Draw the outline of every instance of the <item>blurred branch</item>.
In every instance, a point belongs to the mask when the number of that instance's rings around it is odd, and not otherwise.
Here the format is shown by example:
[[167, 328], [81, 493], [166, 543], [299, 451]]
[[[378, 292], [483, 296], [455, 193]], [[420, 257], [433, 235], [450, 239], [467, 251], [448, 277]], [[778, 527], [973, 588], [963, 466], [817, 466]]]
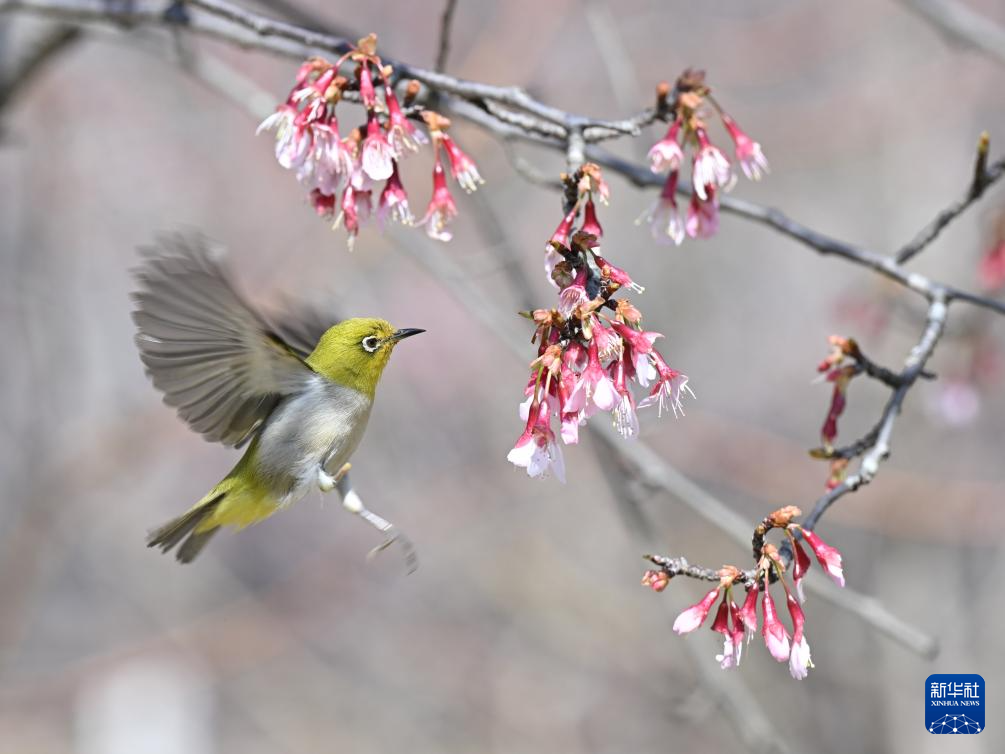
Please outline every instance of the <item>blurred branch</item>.
[[1005, 64], [1005, 29], [961, 3], [950, 0], [902, 0], [903, 4], [909, 9], [919, 15], [954, 42], [979, 51], [1001, 64]]
[[[533, 141], [569, 153], [570, 145], [576, 148], [572, 156], [579, 160], [580, 133], [584, 146], [583, 157], [618, 173], [637, 186], [659, 186], [663, 180], [643, 166], [636, 165], [589, 144], [624, 135], [638, 135], [642, 126], [661, 118], [658, 108], [649, 107], [622, 121], [597, 120], [559, 110], [533, 98], [519, 87], [502, 87], [460, 79], [388, 59], [402, 76], [415, 78], [439, 94], [450, 110], [499, 136]], [[267, 18], [221, 0], [188, 0], [186, 15], [165, 13], [160, 4], [141, 0], [128, 4], [109, 4], [101, 0], [0, 0], [0, 12], [20, 11], [69, 21], [116, 23], [129, 26], [152, 25], [182, 28], [243, 46], [264, 49], [302, 59], [316, 53], [344, 53], [353, 46], [346, 39]], [[941, 294], [949, 301], [957, 299], [1005, 314], [1005, 303], [936, 283], [921, 275], [904, 271], [895, 258], [833, 239], [796, 222], [778, 210], [731, 197], [721, 197], [722, 210], [765, 225], [825, 255], [833, 255], [872, 270], [932, 300]], [[1001, 159], [988, 172], [985, 187], [1002, 177]], [[682, 183], [680, 193], [689, 196], [690, 188]]]
[[987, 163], [989, 151], [989, 135], [985, 131], [979, 138], [972, 180], [965, 196], [937, 214], [935, 218], [921, 230], [913, 240], [898, 251], [895, 256], [897, 264], [902, 264], [908, 261], [934, 241], [940, 232], [982, 196], [986, 189], [1005, 174], [1005, 158], [1000, 158], [989, 167]]
[[445, 6], [441, 18], [438, 48], [434, 70], [439, 73], [445, 71], [450, 49], [450, 41], [452, 21], [457, 2], [457, 0], [446, 0]]
[[81, 38], [81, 31], [78, 27], [59, 24], [55, 24], [39, 38], [31, 41], [10, 61], [5, 61], [0, 71], [0, 110], [2, 110], [17, 93], [31, 83], [47, 62]]

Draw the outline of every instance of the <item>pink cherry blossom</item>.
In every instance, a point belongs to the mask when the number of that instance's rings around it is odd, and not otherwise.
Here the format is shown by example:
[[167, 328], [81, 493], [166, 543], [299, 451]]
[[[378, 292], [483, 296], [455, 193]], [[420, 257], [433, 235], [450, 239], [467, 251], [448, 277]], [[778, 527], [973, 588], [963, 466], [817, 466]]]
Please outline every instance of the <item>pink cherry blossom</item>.
[[758, 628], [757, 605], [757, 598], [759, 591], [759, 583], [755, 583], [747, 592], [745, 600], [742, 606], [737, 612], [737, 616], [745, 628], [748, 642], [752, 639]]
[[694, 399], [695, 395], [688, 384], [688, 377], [668, 366], [659, 353], [654, 350], [652, 354], [658, 376], [656, 381], [649, 395], [638, 404], [640, 409], [656, 404], [658, 409], [658, 417], [662, 416], [662, 411], [668, 408], [673, 412], [675, 417], [679, 414], [684, 415], [682, 399], [686, 393]]
[[385, 100], [388, 111], [388, 141], [399, 160], [406, 151], [417, 152], [419, 145], [428, 143], [426, 136], [411, 123], [402, 111], [393, 90], [385, 84]]
[[679, 175], [678, 170], [673, 170], [669, 175], [658, 198], [643, 215], [638, 218], [637, 223], [645, 222], [649, 225], [652, 236], [658, 243], [668, 243], [672, 242], [677, 245], [681, 244], [685, 236], [685, 225], [681, 218], [676, 200], [676, 192]]
[[710, 199], [709, 190], [717, 188], [727, 190], [731, 187], [735, 180], [729, 161], [721, 151], [709, 141], [707, 134], [703, 128], [697, 128], [696, 133], [699, 144], [699, 148], [695, 155], [692, 168], [692, 178], [694, 193], [702, 200]]
[[843, 574], [842, 559], [841, 553], [837, 549], [826, 544], [812, 531], [803, 528], [802, 533], [805, 540], [811, 548], [820, 564], [832, 579], [841, 587], [845, 587], [845, 579]]
[[719, 223], [719, 203], [713, 186], [706, 186], [707, 199], [702, 200], [695, 191], [692, 195], [687, 212], [685, 227], [687, 235], [693, 238], [709, 238], [717, 232]]
[[396, 160], [392, 172], [380, 196], [377, 212], [377, 219], [382, 228], [389, 218], [403, 225], [411, 225], [414, 221], [414, 217], [410, 211], [407, 194], [401, 182]]
[[722, 112], [721, 116], [724, 125], [734, 142], [736, 158], [748, 179], [756, 181], [769, 172], [769, 166], [759, 144], [750, 138], [729, 115]]
[[643, 293], [645, 288], [632, 280], [628, 273], [624, 270], [615, 266], [598, 254], [594, 254], [595, 260], [600, 271], [603, 276], [622, 287], [627, 288], [639, 294]]
[[661, 173], [668, 170], [674, 172], [678, 170], [683, 160], [684, 155], [678, 140], [680, 121], [674, 121], [670, 126], [665, 136], [650, 149], [648, 155], [650, 162], [650, 168], [653, 173]]
[[551, 428], [550, 410], [547, 401], [542, 400], [536, 408], [532, 407], [525, 430], [507, 456], [507, 460], [519, 467], [526, 468], [528, 475], [534, 478], [545, 477], [550, 470], [563, 484], [565, 480], [564, 463], [560, 447]]
[[793, 581], [799, 602], [805, 602], [805, 598], [803, 584], [803, 580], [811, 565], [810, 558], [797, 540], [792, 540], [794, 564], [793, 565]]
[[677, 616], [673, 625], [673, 631], [681, 635], [692, 632], [703, 624], [712, 606], [719, 594], [720, 588], [716, 587], [705, 595], [699, 602], [685, 610]]
[[592, 198], [587, 200], [584, 211], [584, 219], [580, 230], [586, 233], [593, 235], [599, 240], [603, 235], [603, 230], [597, 218], [595, 206]]
[[446, 228], [457, 214], [457, 208], [446, 184], [445, 173], [438, 158], [434, 164], [433, 175], [433, 194], [424, 216], [420, 223], [426, 227], [427, 236], [436, 240], [449, 241], [452, 237], [452, 233]]
[[447, 154], [452, 176], [465, 191], [470, 193], [476, 190], [478, 185], [484, 183], [472, 159], [460, 149], [449, 135], [441, 133], [440, 138]]
[[395, 152], [387, 140], [376, 117], [371, 117], [368, 122], [366, 136], [362, 144], [361, 161], [362, 169], [374, 182], [389, 179], [394, 169], [393, 163]]
[[569, 319], [577, 307], [589, 301], [585, 287], [587, 278], [585, 265], [578, 272], [572, 284], [564, 288], [559, 295], [559, 303], [557, 308], [560, 315], [565, 319]]
[[599, 357], [596, 339], [591, 339], [588, 349], [588, 363], [581, 375], [579, 384], [582, 385], [587, 399], [593, 406], [602, 411], [611, 411], [620, 399], [613, 382], [601, 365]]
[[717, 611], [716, 616], [710, 628], [714, 631], [723, 634], [723, 652], [715, 656], [722, 669], [726, 669], [738, 667], [742, 651], [742, 631], [738, 633], [730, 627], [730, 618], [734, 613], [737, 607], [724, 597]]
[[786, 662], [789, 658], [790, 650], [789, 633], [778, 618], [775, 608], [774, 601], [765, 587], [762, 604], [764, 619], [762, 634], [769, 652], [779, 662]]

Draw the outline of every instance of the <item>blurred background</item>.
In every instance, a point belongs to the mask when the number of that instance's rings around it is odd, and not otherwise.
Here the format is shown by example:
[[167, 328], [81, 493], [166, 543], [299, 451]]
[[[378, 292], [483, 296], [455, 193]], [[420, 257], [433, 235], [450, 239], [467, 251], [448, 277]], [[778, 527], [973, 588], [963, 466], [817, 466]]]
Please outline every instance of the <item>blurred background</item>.
[[[988, 686], [988, 729], [959, 750], [1001, 752], [1005, 657], [996, 644], [1003, 622], [1001, 533], [1005, 527], [1005, 397], [1001, 351], [1005, 321], [960, 305], [931, 366], [943, 379], [914, 388], [895, 431], [893, 455], [873, 485], [836, 504], [817, 531], [844, 552], [849, 586], [940, 641], [937, 659], [920, 657], [844, 610], [811, 595], [806, 607], [815, 671], [798, 683], [757, 644], [736, 673], [718, 670], [719, 637], [704, 629], [682, 640], [669, 632], [674, 615], [703, 594], [703, 585], [682, 580], [658, 595], [639, 585], [645, 552], [680, 554], [706, 565], [749, 564], [749, 551], [670, 496], [641, 491], [591, 433], [565, 453], [569, 484], [531, 480], [504, 460], [523, 426], [516, 414], [532, 349], [518, 359], [503, 339], [530, 339], [530, 326], [511, 312], [554, 300], [541, 269], [541, 247], [561, 218], [558, 196], [519, 177], [498, 141], [463, 123], [453, 132], [488, 182], [473, 198], [457, 193], [461, 213], [451, 245], [431, 248], [421, 231], [384, 235], [366, 227], [353, 253], [312, 211], [245, 109], [178, 66], [179, 47], [237, 70], [279, 102], [287, 94], [297, 63], [200, 39], [91, 28], [0, 103], [0, 337], [0, 753], [161, 754], [388, 752], [942, 751], [923, 727], [922, 685], [930, 673], [981, 673]], [[598, 117], [623, 116], [649, 102], [653, 85], [691, 65], [706, 69], [716, 97], [766, 150], [773, 173], [760, 183], [740, 182], [733, 195], [780, 208], [815, 229], [879, 251], [893, 251], [969, 185], [977, 134], [990, 130], [993, 156], [1005, 145], [1005, 89], [1001, 62], [955, 44], [902, 4], [890, 1], [718, 3], [459, 0], [447, 72], [495, 84], [521, 84], [550, 105]], [[129, 296], [136, 249], [160, 231], [194, 226], [228, 246], [235, 274], [248, 297], [266, 310], [289, 297], [333, 302], [344, 315], [376, 315], [429, 332], [399, 349], [385, 377], [366, 439], [354, 459], [353, 482], [367, 505], [396, 523], [417, 545], [421, 567], [409, 577], [395, 548], [368, 562], [377, 534], [318, 493], [257, 527], [220, 537], [187, 568], [143, 546], [147, 530], [186, 509], [231, 467], [236, 453], [204, 442], [160, 402], [135, 353]], [[605, 256], [648, 287], [636, 301], [650, 329], [665, 332], [668, 361], [689, 375], [698, 398], [679, 421], [642, 412], [643, 440], [751, 523], [782, 504], [809, 506], [823, 491], [827, 465], [810, 459], [829, 400], [829, 387], [811, 383], [831, 333], [854, 335], [872, 358], [896, 368], [923, 327], [918, 303], [864, 271], [816, 254], [764, 228], [727, 215], [714, 239], [661, 248], [633, 221], [655, 198], [610, 174], [612, 205], [601, 211]], [[436, 54], [441, 4], [297, 0], [297, 7], [258, 5], [276, 16], [314, 15], [334, 28], [377, 33], [387, 55], [430, 68]], [[992, 245], [1005, 193], [997, 187], [915, 262], [918, 270], [977, 291], [979, 261]], [[7, 81], [25, 52], [52, 25], [9, 16], [0, 19], [0, 68]], [[860, 379], [852, 385], [840, 437], [849, 440], [871, 428], [887, 392]], [[406, 160], [405, 181], [417, 210], [428, 200], [428, 153]], [[518, 155], [549, 176], [564, 168], [560, 155], [517, 145]], [[457, 293], [473, 294], [500, 323], [491, 329], [465, 308]], [[663, 130], [611, 146], [639, 160]], [[992, 0], [970, 0], [968, 6], [1005, 25], [1005, 8]]]

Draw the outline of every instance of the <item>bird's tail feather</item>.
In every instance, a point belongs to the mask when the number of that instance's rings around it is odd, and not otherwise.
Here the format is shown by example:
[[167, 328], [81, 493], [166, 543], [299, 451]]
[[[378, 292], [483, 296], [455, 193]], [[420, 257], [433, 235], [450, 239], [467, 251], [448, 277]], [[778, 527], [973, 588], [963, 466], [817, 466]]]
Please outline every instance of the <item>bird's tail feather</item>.
[[183, 515], [150, 532], [147, 541], [148, 547], [160, 547], [164, 554], [181, 543], [176, 555], [177, 560], [183, 563], [191, 562], [219, 529], [217, 525], [202, 531], [196, 530], [216, 509], [228, 493], [222, 492], [203, 501]]

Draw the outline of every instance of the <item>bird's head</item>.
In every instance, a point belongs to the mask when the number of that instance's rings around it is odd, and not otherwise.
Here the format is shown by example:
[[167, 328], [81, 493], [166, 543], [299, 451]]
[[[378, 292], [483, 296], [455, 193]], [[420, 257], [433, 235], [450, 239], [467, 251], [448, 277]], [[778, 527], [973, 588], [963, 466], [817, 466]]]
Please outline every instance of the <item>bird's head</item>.
[[355, 318], [345, 320], [331, 327], [325, 332], [306, 362], [320, 374], [334, 381], [363, 393], [372, 399], [383, 371], [396, 344], [405, 338], [425, 331], [417, 328], [395, 329], [386, 320], [371, 318]]

